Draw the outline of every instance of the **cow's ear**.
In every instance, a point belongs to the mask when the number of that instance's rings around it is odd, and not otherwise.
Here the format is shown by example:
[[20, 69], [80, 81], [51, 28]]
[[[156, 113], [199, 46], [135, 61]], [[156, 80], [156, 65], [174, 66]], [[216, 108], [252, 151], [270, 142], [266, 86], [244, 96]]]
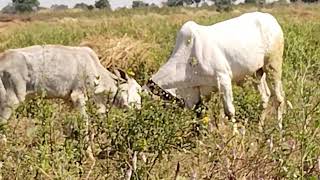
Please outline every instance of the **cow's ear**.
[[105, 68], [110, 72], [112, 72], [114, 70], [110, 67]]
[[127, 75], [123, 70], [119, 69], [115, 69], [114, 71], [116, 75], [120, 78], [125, 80], [128, 81], [129, 77]]
[[202, 56], [203, 52], [202, 54], [202, 45], [201, 40], [202, 42], [200, 34], [199, 35], [198, 31], [194, 30], [192, 32], [192, 37], [193, 43], [191, 56], [193, 56], [197, 61], [201, 61], [203, 57]]

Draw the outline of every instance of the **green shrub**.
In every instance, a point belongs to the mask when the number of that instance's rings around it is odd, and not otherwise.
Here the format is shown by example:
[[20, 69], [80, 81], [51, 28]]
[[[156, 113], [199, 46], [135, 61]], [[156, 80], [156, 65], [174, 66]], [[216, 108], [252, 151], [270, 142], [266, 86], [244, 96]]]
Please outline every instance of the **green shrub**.
[[[43, 99], [43, 96], [22, 104], [6, 126], [1, 129], [1, 133], [7, 136], [7, 144], [0, 147], [0, 175], [5, 179], [25, 178], [30, 179], [73, 179], [86, 178], [91, 169], [90, 179], [117, 179], [124, 178], [127, 170], [133, 166], [133, 155], [137, 154], [137, 166], [132, 175], [132, 179], [159, 179], [190, 178], [196, 174], [198, 179], [301, 179], [316, 178], [320, 173], [318, 168], [320, 149], [319, 133], [320, 115], [320, 68], [319, 64], [320, 54], [320, 23], [313, 17], [318, 17], [319, 7], [315, 6], [302, 9], [308, 12], [306, 16], [293, 16], [297, 10], [290, 7], [281, 7], [274, 9], [268, 9], [279, 21], [284, 31], [285, 39], [285, 46], [283, 70], [283, 80], [286, 97], [286, 109], [283, 119], [284, 128], [282, 134], [279, 133], [277, 120], [273, 108], [265, 121], [265, 128], [260, 132], [258, 122], [261, 111], [259, 94], [253, 86], [252, 78], [245, 82], [244, 87], [234, 86], [234, 102], [236, 110], [236, 118], [239, 122], [240, 135], [234, 135], [232, 131], [232, 123], [222, 116], [221, 96], [213, 92], [210, 102], [206, 103], [209, 109], [203, 110], [201, 118], [197, 118], [195, 112], [178, 107], [177, 104], [143, 98], [142, 110], [129, 109], [125, 110], [109, 106], [106, 114], [98, 115], [94, 104], [90, 100], [87, 107], [90, 118], [90, 129], [94, 134], [94, 154], [97, 159], [96, 164], [91, 168], [91, 164], [85, 154], [88, 143], [83, 140], [86, 135], [84, 119], [80, 117], [78, 112], [70, 109], [62, 102]], [[55, 44], [76, 45], [89, 36], [99, 35], [99, 37], [129, 37], [152, 45], [149, 58], [142, 61], [138, 58], [134, 59], [135, 77], [143, 84], [157, 68], [167, 60], [175, 43], [175, 36], [181, 25], [192, 17], [196, 22], [207, 25], [225, 20], [237, 15], [237, 13], [215, 13], [212, 9], [165, 8], [161, 9], [145, 9], [123, 10], [111, 13], [106, 11], [42, 14], [41, 18], [48, 18], [39, 22], [33, 22], [3, 34], [0, 38], [2, 50], [27, 46], [35, 44]], [[81, 23], [51, 22], [51, 16], [60, 18], [67, 17], [78, 18]], [[141, 62], [150, 61], [151, 66]], [[312, 12], [312, 17], [307, 15]]]

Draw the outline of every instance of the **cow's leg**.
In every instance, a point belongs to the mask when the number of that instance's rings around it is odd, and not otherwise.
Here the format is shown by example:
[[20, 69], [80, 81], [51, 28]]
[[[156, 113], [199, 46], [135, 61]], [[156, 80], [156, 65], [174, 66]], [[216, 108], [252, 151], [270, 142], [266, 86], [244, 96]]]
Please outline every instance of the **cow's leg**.
[[262, 103], [262, 113], [260, 117], [260, 129], [262, 132], [262, 127], [264, 126], [264, 122], [266, 117], [268, 104], [270, 99], [271, 93], [266, 80], [266, 73], [263, 72], [263, 69], [259, 69], [256, 73], [257, 78], [259, 81], [256, 85], [261, 97]]
[[279, 128], [282, 132], [283, 125], [282, 124], [283, 117], [282, 117], [284, 109], [284, 94], [281, 80], [276, 80], [274, 83], [274, 90], [276, 102], [277, 112], [277, 116], [279, 127]]
[[3, 83], [1, 77], [0, 80], [0, 124], [5, 124], [7, 120], [10, 117], [11, 113], [7, 113], [9, 112], [5, 109], [5, 102], [7, 102], [6, 94], [6, 90]]
[[[3, 73], [0, 79], [0, 125], [5, 125], [7, 124], [7, 120], [11, 117], [12, 113], [18, 105], [19, 103], [24, 101], [25, 99], [26, 93], [26, 89], [25, 82], [22, 78], [18, 78], [14, 79], [8, 77], [8, 75], [4, 82], [3, 80]], [[7, 140], [5, 135], [4, 134], [0, 134], [3, 144], [4, 146]]]
[[100, 114], [106, 113], [106, 109], [107, 110], [105, 105], [104, 102], [106, 100], [104, 96], [103, 97], [103, 93], [99, 93], [101, 94], [95, 94], [93, 98], [94, 98], [94, 102], [95, 102], [98, 109], [97, 108], [97, 113]]
[[6, 100], [4, 99], [0, 99], [1, 103], [0, 101], [0, 124], [1, 129], [0, 136], [2, 140], [0, 141], [4, 143], [0, 143], [1, 146], [5, 146], [6, 144], [7, 139], [5, 133], [3, 133], [2, 129], [7, 123], [7, 122], [11, 115], [12, 109], [8, 108], [9, 107], [4, 107], [3, 101]]
[[26, 92], [26, 82], [17, 73], [15, 76], [11, 76], [9, 72], [4, 75], [6, 76], [4, 79], [0, 78], [0, 96], [1, 100], [0, 105], [0, 121], [3, 125], [9, 119], [13, 111], [15, 110], [19, 103], [24, 101], [25, 100]]
[[88, 142], [88, 148], [86, 151], [88, 155], [91, 160], [95, 161], [95, 160], [92, 149], [93, 143], [93, 137], [90, 132], [89, 129], [90, 124], [89, 123], [89, 118], [86, 112], [86, 106], [85, 108], [86, 102], [86, 97], [82, 91], [76, 91], [78, 90], [71, 92], [71, 99], [74, 107], [78, 109], [83, 117], [84, 117], [86, 125], [86, 133], [85, 140], [87, 144]]
[[0, 110], [0, 124], [6, 124], [8, 119], [9, 119], [12, 113], [12, 108], [8, 107], [10, 106], [5, 105], [1, 105]]
[[[20, 101], [17, 94], [12, 90], [8, 90], [6, 94], [6, 98], [4, 99], [2, 105], [1, 103], [0, 112], [0, 122], [4, 125], [11, 116], [14, 111], [17, 107], [20, 102]], [[23, 99], [24, 101], [24, 98]]]
[[226, 115], [227, 115], [229, 119], [233, 119], [235, 114], [235, 109], [233, 103], [233, 98], [232, 87], [231, 78], [226, 75], [221, 75], [218, 79], [218, 86], [219, 90], [223, 95], [223, 99], [224, 111]]
[[282, 116], [284, 108], [284, 95], [281, 78], [282, 74], [282, 64], [283, 58], [282, 60], [283, 52], [283, 39], [279, 39], [279, 43], [276, 43], [271, 52], [266, 56], [264, 70], [266, 73], [267, 80], [271, 89], [271, 96], [276, 98], [275, 99], [276, 103], [277, 115], [278, 123], [280, 131], [282, 131]]
[[282, 86], [282, 84], [281, 80], [277, 79], [273, 79], [275, 80], [271, 83], [271, 96], [274, 97], [276, 106], [275, 105], [277, 112], [277, 118], [280, 131], [282, 131], [282, 126], [283, 128], [282, 121], [282, 116], [284, 109], [284, 94]]
[[[6, 96], [5, 99], [1, 99], [0, 101], [2, 101], [0, 105], [0, 125], [6, 125], [8, 120], [11, 116], [17, 106], [18, 106], [19, 102], [19, 101], [16, 94], [15, 94], [13, 90], [10, 90], [6, 92]], [[0, 133], [0, 136], [2, 136], [2, 141], [5, 143], [7, 140], [5, 134]]]
[[271, 93], [266, 80], [266, 73], [264, 73], [262, 69], [261, 69], [257, 71], [257, 77], [259, 81], [258, 85], [257, 83], [257, 88], [261, 96], [262, 104], [263, 109], [266, 109], [268, 105], [270, 99]]
[[232, 121], [233, 125], [233, 133], [235, 134], [239, 134], [235, 118], [235, 109], [233, 103], [233, 99], [232, 84], [231, 79], [227, 74], [223, 74], [219, 76], [218, 77], [217, 82], [218, 80], [218, 86], [219, 92], [221, 92], [223, 96], [223, 99], [224, 111], [228, 118]]
[[70, 96], [71, 98], [72, 103], [75, 109], [76, 108], [80, 112], [83, 117], [87, 119], [88, 117], [87, 113], [86, 112], [86, 106], [85, 108], [86, 102], [86, 98], [83, 92], [81, 91], [73, 91]]
[[102, 114], [106, 112], [106, 107], [103, 103], [99, 103], [98, 105], [97, 103], [98, 108], [97, 113]]

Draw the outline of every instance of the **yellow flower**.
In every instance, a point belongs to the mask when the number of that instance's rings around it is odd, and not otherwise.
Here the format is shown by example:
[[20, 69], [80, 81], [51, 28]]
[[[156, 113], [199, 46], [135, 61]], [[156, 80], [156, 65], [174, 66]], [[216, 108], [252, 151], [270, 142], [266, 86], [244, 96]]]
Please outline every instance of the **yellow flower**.
[[129, 69], [127, 72], [127, 74], [131, 76], [135, 76], [135, 73], [131, 70], [133, 69]]
[[208, 116], [204, 116], [206, 117], [202, 118], [202, 122], [205, 124], [208, 124], [210, 119], [209, 118]]

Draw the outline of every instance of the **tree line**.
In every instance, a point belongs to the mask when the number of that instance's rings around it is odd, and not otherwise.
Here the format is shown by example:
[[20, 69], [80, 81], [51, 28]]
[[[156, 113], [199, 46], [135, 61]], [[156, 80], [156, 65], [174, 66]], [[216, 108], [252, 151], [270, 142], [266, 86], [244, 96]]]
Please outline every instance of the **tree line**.
[[[21, 12], [29, 12], [38, 10], [40, 6], [39, 0], [12, 0], [12, 4], [9, 5], [4, 8], [3, 8], [2, 12], [12, 13]], [[96, 8], [99, 9], [111, 9], [111, 4], [110, 6], [109, 0], [96, 0], [94, 5], [88, 5], [84, 3], [79, 3], [74, 6], [74, 8], [88, 9], [89, 10]], [[205, 0], [167, 0], [167, 2], [163, 4], [170, 7], [177, 6], [191, 5], [195, 4], [197, 7], [201, 2], [205, 2]], [[149, 5], [151, 4], [146, 3], [141, 0], [133, 0], [132, 4], [132, 8], [135, 8], [151, 6], [156, 6], [153, 4]], [[213, 1], [217, 6], [230, 5], [232, 2], [237, 0], [210, 0], [208, 1]], [[67, 9], [68, 7], [64, 5], [53, 5], [52, 8], [55, 9]], [[245, 2], [250, 3], [254, 3], [257, 1], [262, 1], [260, 0], [245, 0]], [[302, 0], [304, 2], [315, 2], [320, 1], [320, 0]], [[291, 2], [300, 1], [302, 1], [300, 0], [290, 0]]]
[[[7, 5], [7, 6], [1, 11], [10, 13], [21, 12], [29, 12], [38, 10], [40, 7], [40, 5], [39, 0], [12, 0], [12, 4]], [[80, 3], [76, 4], [74, 8], [91, 9], [95, 8], [102, 9], [112, 9], [108, 0], [97, 0], [94, 5], [88, 5], [84, 3]], [[69, 7], [62, 5], [53, 5], [53, 8], [63, 8], [67, 9]]]
[[[9, 5], [3, 9], [3, 12], [12, 12], [10, 11], [19, 12], [29, 12], [38, 10], [40, 6], [39, 0], [12, 0], [12, 4]], [[109, 0], [96, 0], [94, 5], [88, 5], [84, 3], [79, 3], [74, 6], [74, 8], [88, 9], [89, 10], [96, 8], [99, 9], [111, 9], [111, 4], [110, 6]], [[203, 0], [169, 0], [163, 4], [170, 7], [175, 6], [179, 6], [195, 4], [198, 5], [201, 1], [205, 1]], [[133, 8], [144, 7], [151, 6], [155, 6], [154, 4], [150, 4], [146, 3], [141, 0], [133, 0], [132, 5]], [[55, 9], [66, 9], [69, 7], [65, 5], [53, 5], [52, 8]], [[215, 2], [222, 1], [228, 1], [226, 0], [209, 0], [212, 1], [217, 1]]]

